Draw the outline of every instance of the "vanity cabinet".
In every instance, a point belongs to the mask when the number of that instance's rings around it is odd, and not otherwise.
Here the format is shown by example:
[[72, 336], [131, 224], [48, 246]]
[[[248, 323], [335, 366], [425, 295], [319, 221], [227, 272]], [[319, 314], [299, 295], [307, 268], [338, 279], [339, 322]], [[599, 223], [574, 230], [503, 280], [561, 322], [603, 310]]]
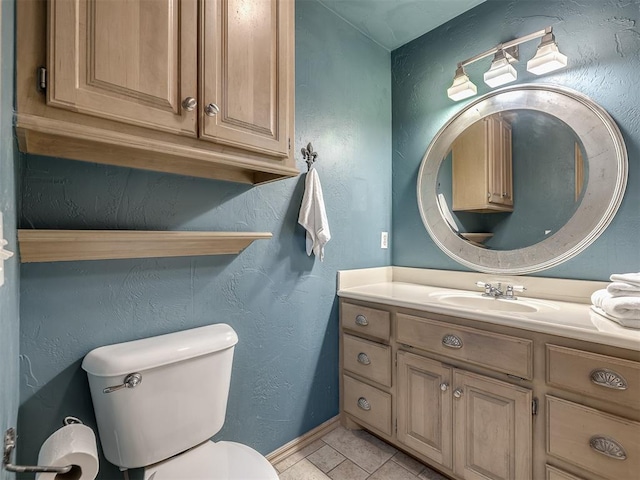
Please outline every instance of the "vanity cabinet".
[[473, 124], [457, 137], [452, 146], [452, 207], [454, 211], [467, 211], [481, 213], [513, 211], [512, 146], [511, 124], [499, 116], [489, 116]]
[[479, 479], [616, 480], [636, 478], [640, 468], [640, 352], [481, 321], [349, 298], [340, 298], [341, 331], [341, 419], [348, 428], [364, 428], [455, 480]]
[[255, 184], [297, 175], [291, 147], [294, 123], [294, 2], [290, 0], [31, 0], [17, 4], [17, 94], [18, 111], [16, 127], [21, 150], [25, 152]]

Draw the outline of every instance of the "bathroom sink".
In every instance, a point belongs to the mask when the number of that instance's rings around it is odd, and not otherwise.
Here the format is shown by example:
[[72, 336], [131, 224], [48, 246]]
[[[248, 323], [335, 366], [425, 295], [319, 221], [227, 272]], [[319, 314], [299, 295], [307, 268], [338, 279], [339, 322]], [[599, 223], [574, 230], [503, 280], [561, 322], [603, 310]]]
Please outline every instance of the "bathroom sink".
[[433, 295], [438, 301], [446, 304], [456, 306], [478, 310], [526, 313], [530, 313], [537, 312], [548, 305], [544, 303], [535, 301], [519, 299], [515, 300], [497, 299], [490, 297], [485, 297], [480, 294], [467, 293], [440, 293]]

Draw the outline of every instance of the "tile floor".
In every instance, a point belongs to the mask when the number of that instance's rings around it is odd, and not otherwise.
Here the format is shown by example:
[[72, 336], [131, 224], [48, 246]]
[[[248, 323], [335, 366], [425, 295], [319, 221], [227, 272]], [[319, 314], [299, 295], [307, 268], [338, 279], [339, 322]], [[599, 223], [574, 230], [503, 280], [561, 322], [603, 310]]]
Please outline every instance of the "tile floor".
[[276, 464], [280, 480], [438, 480], [448, 480], [443, 476], [366, 432], [358, 430], [351, 431], [342, 427], [338, 427], [320, 439]]

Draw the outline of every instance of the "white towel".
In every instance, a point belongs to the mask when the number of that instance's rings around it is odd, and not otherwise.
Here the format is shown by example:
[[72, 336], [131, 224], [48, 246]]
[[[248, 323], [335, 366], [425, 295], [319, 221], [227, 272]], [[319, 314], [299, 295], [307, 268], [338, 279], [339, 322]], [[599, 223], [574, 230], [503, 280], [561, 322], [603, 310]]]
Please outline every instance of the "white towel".
[[312, 252], [323, 261], [324, 255], [324, 246], [331, 238], [329, 226], [324, 203], [322, 190], [319, 177], [315, 169], [311, 169], [307, 174], [305, 180], [305, 191], [303, 197], [299, 215], [298, 223], [306, 229], [306, 250], [309, 257]]
[[[636, 329], [640, 329], [640, 319], [628, 319], [620, 318], [607, 314], [602, 308], [592, 305], [591, 310], [596, 313], [602, 317], [617, 323], [624, 327]], [[602, 330], [600, 324], [596, 324], [599, 330]], [[604, 330], [606, 330], [606, 326], [604, 326]]]
[[640, 297], [640, 286], [636, 286], [628, 283], [619, 281], [611, 282], [607, 287], [607, 291], [611, 296], [616, 297], [629, 296], [636, 297]]
[[596, 291], [592, 294], [591, 298], [593, 305], [602, 309], [608, 315], [619, 319], [640, 320], [640, 297], [632, 297], [628, 296], [622, 297], [612, 297], [610, 293], [605, 289]]
[[614, 282], [624, 282], [633, 286], [640, 288], [640, 272], [636, 273], [616, 274], [610, 275], [610, 280]]

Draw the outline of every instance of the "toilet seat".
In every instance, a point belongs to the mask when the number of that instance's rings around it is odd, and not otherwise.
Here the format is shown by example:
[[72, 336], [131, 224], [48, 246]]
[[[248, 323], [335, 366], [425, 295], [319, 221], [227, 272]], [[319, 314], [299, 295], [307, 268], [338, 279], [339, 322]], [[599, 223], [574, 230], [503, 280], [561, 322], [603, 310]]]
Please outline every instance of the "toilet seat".
[[276, 471], [266, 459], [256, 451], [245, 445], [233, 442], [222, 441], [218, 442], [207, 441], [201, 445], [169, 459], [158, 463], [146, 468], [144, 474], [144, 480], [278, 480], [278, 475]]

